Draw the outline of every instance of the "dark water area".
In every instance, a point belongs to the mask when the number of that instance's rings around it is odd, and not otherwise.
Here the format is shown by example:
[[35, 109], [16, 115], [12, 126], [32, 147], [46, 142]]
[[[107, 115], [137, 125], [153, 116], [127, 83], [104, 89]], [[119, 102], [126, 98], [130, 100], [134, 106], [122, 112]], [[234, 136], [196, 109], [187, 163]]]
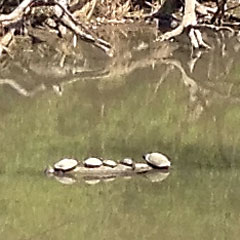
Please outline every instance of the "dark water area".
[[[240, 207], [239, 203], [240, 193], [240, 134], [238, 130], [240, 123], [240, 42], [238, 38], [218, 34], [209, 36], [208, 42], [213, 48], [208, 51], [192, 52], [187, 43], [164, 43], [154, 42], [154, 30], [122, 30], [114, 36], [116, 52], [112, 60], [96, 49], [85, 43], [75, 50], [75, 56], [64, 56], [57, 44], [49, 48], [43, 44], [30, 46], [12, 59], [6, 58], [1, 59], [0, 88], [0, 220], [0, 239], [16, 240], [29, 239], [191, 239], [239, 239]], [[83, 182], [67, 185], [46, 177], [43, 172], [46, 167], [64, 157], [72, 157], [80, 160], [92, 155], [117, 160], [127, 157], [133, 157], [137, 162], [142, 162], [141, 155], [150, 151], [160, 151], [167, 154], [172, 160], [172, 168], [163, 181], [156, 182], [147, 177], [137, 176], [130, 179], [118, 178], [110, 182], [102, 181], [94, 186]]]

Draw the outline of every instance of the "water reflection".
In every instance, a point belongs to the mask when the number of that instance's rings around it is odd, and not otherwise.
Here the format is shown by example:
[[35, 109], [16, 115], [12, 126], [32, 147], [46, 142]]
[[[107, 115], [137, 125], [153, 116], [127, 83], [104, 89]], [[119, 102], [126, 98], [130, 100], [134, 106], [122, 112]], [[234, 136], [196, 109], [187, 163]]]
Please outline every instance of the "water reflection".
[[[132, 33], [131, 37], [123, 39], [120, 33], [115, 45], [120, 48], [115, 58], [110, 59], [93, 49], [94, 55], [86, 50], [72, 58], [67, 56], [62, 68], [59, 64], [61, 57], [53, 48], [45, 59], [38, 55], [34, 61], [31, 51], [21, 52], [14, 60], [2, 59], [1, 65], [0, 108], [0, 178], [1, 182], [0, 195], [0, 239], [160, 239], [237, 239], [239, 234], [239, 179], [240, 135], [237, 130], [240, 123], [239, 100], [239, 41], [235, 38], [228, 39], [223, 48], [214, 38], [209, 40], [214, 50], [191, 57], [191, 51], [177, 43], [160, 45], [152, 42], [153, 34], [139, 30]], [[104, 156], [110, 159], [121, 159], [130, 155], [139, 162], [141, 154], [150, 151], [161, 151], [167, 153], [173, 161], [173, 168], [170, 175], [162, 182], [157, 176], [138, 177], [128, 180], [120, 178], [110, 181], [100, 181], [97, 185], [79, 184], [64, 185], [44, 177], [43, 170], [48, 164], [52, 165], [54, 160], [66, 157]], [[147, 43], [149, 48], [137, 48], [142, 42]]]
[[60, 176], [56, 175], [50, 176], [59, 182], [66, 185], [69, 185], [77, 183], [82, 184], [87, 183], [85, 184], [94, 185], [102, 182], [106, 183], [111, 182], [120, 178], [126, 179], [128, 180], [141, 176], [152, 182], [161, 182], [163, 181], [169, 176], [170, 172], [168, 171], [163, 171], [153, 170], [146, 173], [143, 173], [138, 176], [136, 174], [132, 175], [114, 176], [101, 177], [99, 176], [90, 176], [86, 177], [78, 176], [77, 177], [72, 175], [73, 174], [67, 174]]

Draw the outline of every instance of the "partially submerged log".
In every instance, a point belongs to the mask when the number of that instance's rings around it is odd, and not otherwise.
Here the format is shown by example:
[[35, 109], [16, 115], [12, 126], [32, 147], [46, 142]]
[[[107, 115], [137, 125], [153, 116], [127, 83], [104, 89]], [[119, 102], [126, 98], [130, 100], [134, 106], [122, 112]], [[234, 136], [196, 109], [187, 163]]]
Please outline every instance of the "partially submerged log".
[[52, 169], [50, 167], [45, 171], [49, 177], [53, 177], [58, 181], [63, 184], [72, 184], [78, 182], [84, 182], [88, 184], [95, 184], [101, 181], [107, 182], [112, 181], [119, 177], [126, 178], [130, 178], [139, 175], [143, 176], [147, 178], [153, 182], [160, 182], [164, 180], [169, 175], [169, 171], [166, 169], [157, 169], [153, 168], [147, 164], [143, 163], [135, 163], [135, 169], [125, 165], [119, 164], [114, 168], [103, 166], [96, 168], [87, 168], [83, 166], [77, 166], [74, 170], [64, 173], [60, 172], [48, 173], [47, 172]]
[[[45, 174], [49, 177], [54, 177], [61, 182], [66, 182], [66, 184], [76, 182], [73, 180], [82, 179], [95, 179], [99, 180], [120, 177], [126, 177], [126, 176], [130, 177], [135, 175], [148, 173], [152, 172], [156, 173], [157, 172], [161, 172], [168, 173], [169, 168], [169, 164], [159, 166], [154, 164], [149, 164], [149, 162], [143, 163], [136, 163], [132, 161], [131, 165], [125, 161], [121, 161], [113, 165], [107, 163], [103, 165], [104, 161], [99, 158], [92, 157], [87, 159], [82, 162], [72, 159], [63, 159], [58, 162], [54, 164], [54, 168], [49, 166], [45, 171]], [[87, 161], [91, 161], [91, 165], [87, 164], [86, 165]], [[125, 158], [125, 160], [130, 160], [129, 158]], [[116, 161], [110, 160], [114, 163]]]
[[145, 163], [136, 163], [134, 168], [122, 164], [118, 164], [117, 166], [113, 168], [114, 167], [105, 166], [103, 165], [99, 167], [87, 167], [82, 165], [78, 165], [77, 167], [70, 171], [65, 172], [61, 171], [57, 171], [52, 168], [53, 167], [48, 167], [45, 171], [45, 172], [48, 176], [55, 175], [59, 176], [64, 175], [71, 175], [75, 176], [79, 175], [79, 176], [100, 177], [109, 177], [116, 176], [133, 175], [150, 171], [154, 169], [154, 168]]

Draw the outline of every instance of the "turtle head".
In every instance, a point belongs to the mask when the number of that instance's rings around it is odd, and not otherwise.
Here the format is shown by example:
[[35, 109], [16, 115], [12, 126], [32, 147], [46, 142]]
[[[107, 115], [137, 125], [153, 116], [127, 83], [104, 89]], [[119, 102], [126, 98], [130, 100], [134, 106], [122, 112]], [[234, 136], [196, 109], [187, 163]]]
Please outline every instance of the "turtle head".
[[49, 177], [53, 176], [55, 172], [54, 168], [53, 168], [50, 166], [48, 166], [44, 171], [45, 174]]
[[147, 154], [142, 155], [142, 158], [145, 160], [148, 158], [150, 153], [145, 153]]

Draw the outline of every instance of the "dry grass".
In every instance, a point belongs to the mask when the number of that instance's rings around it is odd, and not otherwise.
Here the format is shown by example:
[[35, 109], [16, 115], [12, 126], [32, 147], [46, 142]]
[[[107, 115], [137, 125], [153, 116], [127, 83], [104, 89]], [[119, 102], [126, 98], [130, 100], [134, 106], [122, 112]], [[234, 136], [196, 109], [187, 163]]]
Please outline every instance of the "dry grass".
[[85, 1], [83, 5], [81, 0], [72, 0], [70, 5], [75, 7], [80, 6], [74, 13], [75, 17], [82, 19], [88, 20], [92, 19], [93, 20], [97, 20], [102, 22], [106, 22], [110, 21], [111, 22], [115, 21], [117, 22], [127, 18], [134, 17], [141, 18], [145, 12], [149, 12], [155, 9], [160, 6], [159, 1], [152, 1], [152, 3], [148, 3], [147, 5], [145, 1], [127, 0], [95, 0]]

